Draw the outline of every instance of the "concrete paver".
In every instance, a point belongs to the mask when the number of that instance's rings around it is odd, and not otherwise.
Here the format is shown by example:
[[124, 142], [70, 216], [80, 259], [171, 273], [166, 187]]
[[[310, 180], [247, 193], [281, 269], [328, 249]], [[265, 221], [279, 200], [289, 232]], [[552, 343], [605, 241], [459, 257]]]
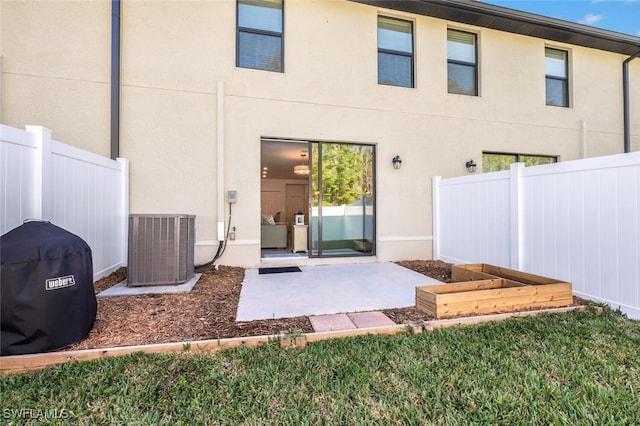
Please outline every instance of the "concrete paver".
[[358, 328], [355, 323], [351, 320], [347, 314], [329, 314], [325, 315], [310, 316], [309, 319], [315, 332], [320, 332], [354, 329]]
[[381, 312], [358, 312], [356, 313], [351, 313], [347, 314], [349, 318], [358, 328], [362, 328], [377, 327], [395, 325], [395, 322], [389, 318]]

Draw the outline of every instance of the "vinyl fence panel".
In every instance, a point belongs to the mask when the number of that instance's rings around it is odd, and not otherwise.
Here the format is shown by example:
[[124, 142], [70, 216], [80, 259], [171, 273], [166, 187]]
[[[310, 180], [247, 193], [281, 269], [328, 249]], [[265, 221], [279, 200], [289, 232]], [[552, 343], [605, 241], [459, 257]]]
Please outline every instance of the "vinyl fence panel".
[[[521, 164], [514, 164], [510, 171], [447, 179], [434, 178], [434, 240], [436, 258], [455, 263], [491, 263], [572, 282], [575, 295], [607, 303], [634, 318], [640, 318], [640, 152], [630, 153], [526, 168]], [[492, 187], [494, 198], [487, 189], [487, 182], [493, 182]], [[461, 199], [474, 201], [465, 207]], [[487, 217], [494, 217], [502, 223], [491, 222]], [[504, 179], [510, 182], [506, 185], [498, 183]]]
[[468, 263], [468, 258], [501, 266], [510, 266], [509, 242], [510, 238], [509, 171], [465, 177], [439, 180], [434, 186], [438, 190], [439, 198], [434, 203], [434, 217], [438, 217], [437, 233], [434, 237], [436, 246], [436, 257], [452, 263]]
[[0, 125], [0, 177], [3, 181], [0, 185], [0, 199], [2, 203], [0, 214], [0, 234], [19, 226], [25, 218], [33, 218], [37, 216], [38, 206], [37, 196], [34, 191], [26, 189], [36, 187], [36, 169], [38, 150], [34, 135], [23, 131], [2, 125]]
[[128, 163], [126, 159], [111, 160], [53, 140], [49, 130], [38, 126], [28, 126], [26, 132], [3, 125], [0, 148], [1, 162], [3, 167], [0, 197], [2, 204], [2, 216], [0, 233], [4, 233], [20, 225], [25, 219], [36, 219], [47, 220], [83, 238], [92, 248], [94, 280], [106, 275], [126, 264], [127, 253], [128, 199]]

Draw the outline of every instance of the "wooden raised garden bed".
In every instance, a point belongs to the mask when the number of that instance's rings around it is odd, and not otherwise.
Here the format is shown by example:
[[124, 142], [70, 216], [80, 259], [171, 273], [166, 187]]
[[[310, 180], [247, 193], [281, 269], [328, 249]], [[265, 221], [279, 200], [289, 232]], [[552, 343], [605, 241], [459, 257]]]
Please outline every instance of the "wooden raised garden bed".
[[457, 282], [447, 284], [416, 287], [416, 307], [438, 318], [444, 318], [465, 315], [504, 312], [509, 312], [547, 307], [560, 307], [572, 305], [573, 301], [571, 283], [500, 267], [484, 264], [469, 264], [452, 266], [452, 280]]

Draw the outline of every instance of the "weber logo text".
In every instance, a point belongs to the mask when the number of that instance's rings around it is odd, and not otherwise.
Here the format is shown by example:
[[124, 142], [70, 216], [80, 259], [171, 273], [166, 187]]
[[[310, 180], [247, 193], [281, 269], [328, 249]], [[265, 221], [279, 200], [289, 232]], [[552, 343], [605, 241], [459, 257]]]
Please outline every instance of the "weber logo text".
[[63, 288], [75, 285], [75, 279], [73, 275], [70, 275], [62, 277], [54, 278], [46, 280], [45, 285], [45, 290], [54, 290]]

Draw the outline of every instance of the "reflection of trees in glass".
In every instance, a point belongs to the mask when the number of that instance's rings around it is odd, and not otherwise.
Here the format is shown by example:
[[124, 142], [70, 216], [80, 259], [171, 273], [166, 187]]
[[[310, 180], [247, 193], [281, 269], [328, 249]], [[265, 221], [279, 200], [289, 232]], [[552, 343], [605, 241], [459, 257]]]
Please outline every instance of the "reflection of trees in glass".
[[541, 156], [519, 155], [519, 161], [524, 162], [526, 166], [534, 166], [554, 163], [557, 162], [556, 157]]
[[280, 71], [282, 70], [281, 57], [280, 55], [276, 56], [270, 56], [266, 58], [266, 64], [263, 69], [271, 71]]
[[[322, 143], [322, 204], [326, 206], [333, 205], [352, 204], [354, 201], [373, 195], [373, 148], [368, 146], [328, 143]], [[312, 175], [318, 177], [318, 147], [315, 143], [312, 148]], [[313, 199], [313, 204], [318, 206], [318, 180], [314, 178], [312, 183]]]
[[448, 93], [475, 96], [477, 95], [475, 80], [475, 70], [473, 66], [468, 66], [456, 64], [448, 64]]
[[482, 168], [483, 172], [491, 172], [503, 170], [507, 170], [510, 168], [510, 164], [517, 162], [517, 156], [514, 154], [503, 154], [483, 153], [483, 161]]
[[483, 162], [482, 166], [483, 172], [491, 172], [505, 170], [509, 169], [511, 164], [517, 162], [523, 162], [527, 167], [553, 163], [557, 161], [557, 158], [553, 156], [537, 156], [533, 155], [511, 154], [489, 153], [483, 153]]

